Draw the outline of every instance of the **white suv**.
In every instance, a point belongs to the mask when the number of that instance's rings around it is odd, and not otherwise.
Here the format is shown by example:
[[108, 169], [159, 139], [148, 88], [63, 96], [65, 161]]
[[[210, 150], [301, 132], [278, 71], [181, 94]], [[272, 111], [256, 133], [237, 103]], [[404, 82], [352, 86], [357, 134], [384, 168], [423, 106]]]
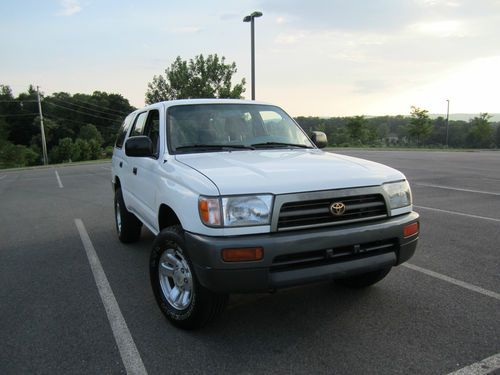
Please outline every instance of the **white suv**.
[[415, 252], [419, 230], [419, 215], [412, 210], [411, 190], [404, 175], [398, 171], [378, 163], [321, 151], [327, 142], [324, 133], [316, 132], [309, 138], [294, 120], [277, 106], [253, 101], [200, 99], [161, 102], [136, 111], [127, 116], [118, 134], [112, 161], [112, 179], [115, 196], [115, 218], [119, 240], [128, 243], [138, 240], [143, 225], [156, 235], [150, 259], [150, 274], [153, 291], [163, 313], [176, 326], [187, 329], [202, 327], [222, 310], [230, 292], [272, 291], [279, 288], [323, 280], [333, 280], [350, 287], [366, 287], [382, 279], [393, 267], [409, 259]]

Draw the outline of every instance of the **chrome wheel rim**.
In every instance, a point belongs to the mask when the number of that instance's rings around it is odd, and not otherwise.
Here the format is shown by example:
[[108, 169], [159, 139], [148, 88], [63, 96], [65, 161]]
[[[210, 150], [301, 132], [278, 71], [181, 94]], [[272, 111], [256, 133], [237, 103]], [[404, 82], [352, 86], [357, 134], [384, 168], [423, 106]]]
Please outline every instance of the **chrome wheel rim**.
[[122, 224], [120, 212], [120, 207], [119, 202], [116, 202], [115, 209], [115, 214], [116, 224], [118, 232], [119, 233], [121, 233], [121, 228]]
[[176, 249], [169, 248], [161, 255], [158, 268], [159, 280], [162, 292], [168, 303], [173, 307], [179, 310], [184, 310], [190, 305], [192, 298], [192, 290], [193, 284], [192, 273], [188, 263], [181, 252]]

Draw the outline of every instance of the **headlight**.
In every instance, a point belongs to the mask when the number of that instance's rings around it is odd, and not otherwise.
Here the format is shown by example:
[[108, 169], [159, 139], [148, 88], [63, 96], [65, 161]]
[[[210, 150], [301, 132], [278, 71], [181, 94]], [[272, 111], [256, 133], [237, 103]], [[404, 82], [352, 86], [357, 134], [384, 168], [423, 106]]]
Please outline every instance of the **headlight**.
[[216, 198], [202, 197], [199, 198], [199, 207], [200, 217], [203, 223], [210, 226], [223, 226], [227, 227], [242, 226], [247, 226], [266, 225], [270, 224], [273, 196], [271, 195], [252, 195], [250, 196], [236, 196]]
[[226, 226], [243, 226], [264, 225], [270, 223], [272, 199], [272, 195], [262, 195], [258, 196], [249, 196], [227, 197], [223, 197], [222, 200], [224, 224]]
[[412, 203], [412, 197], [410, 187], [407, 181], [399, 181], [401, 182], [388, 183], [384, 184], [383, 187], [388, 196], [389, 200], [390, 209], [395, 209], [411, 205]]

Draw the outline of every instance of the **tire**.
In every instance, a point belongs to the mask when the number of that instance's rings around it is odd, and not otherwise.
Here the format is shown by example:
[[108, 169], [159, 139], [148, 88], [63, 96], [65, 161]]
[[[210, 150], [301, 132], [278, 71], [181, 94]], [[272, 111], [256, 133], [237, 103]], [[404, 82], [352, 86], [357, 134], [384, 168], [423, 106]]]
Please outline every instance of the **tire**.
[[391, 267], [387, 268], [362, 274], [346, 278], [338, 279], [335, 280], [335, 283], [351, 288], [363, 288], [368, 287], [382, 280], [390, 271]]
[[138, 241], [140, 237], [141, 233], [142, 224], [136, 216], [127, 210], [124, 202], [122, 192], [120, 188], [118, 188], [115, 193], [114, 205], [115, 211], [115, 224], [119, 240], [124, 243], [130, 243]]
[[150, 258], [150, 276], [152, 288], [158, 305], [165, 316], [174, 326], [188, 330], [201, 328], [214, 319], [222, 312], [227, 302], [228, 295], [215, 293], [203, 287], [198, 281], [191, 261], [185, 249], [184, 232], [180, 224], [163, 229], [154, 241], [153, 247]]

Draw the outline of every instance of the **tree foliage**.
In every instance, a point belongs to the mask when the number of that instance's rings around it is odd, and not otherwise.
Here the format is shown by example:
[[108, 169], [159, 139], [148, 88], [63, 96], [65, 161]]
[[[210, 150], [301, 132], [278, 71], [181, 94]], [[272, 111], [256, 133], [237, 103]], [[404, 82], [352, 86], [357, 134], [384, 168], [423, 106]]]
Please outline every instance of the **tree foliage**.
[[[72, 94], [60, 92], [42, 97], [45, 133], [50, 163], [95, 159], [112, 155], [114, 142], [118, 128], [124, 117], [135, 110], [122, 95], [96, 91], [91, 94]], [[327, 134], [330, 146], [391, 146], [406, 147], [424, 144], [429, 147], [443, 147], [446, 143], [446, 121], [442, 116], [431, 120], [426, 110], [412, 106], [411, 116], [345, 117], [320, 118], [316, 117], [298, 117], [297, 120], [307, 133], [317, 129]], [[36, 90], [32, 85], [16, 96], [8, 85], [0, 85], [0, 168], [42, 164], [42, 147]], [[231, 75], [237, 71], [234, 64], [227, 64], [216, 56], [210, 56], [206, 59], [201, 55], [188, 62], [177, 59], [168, 75], [162, 78], [169, 91], [189, 97], [239, 97], [244, 90], [244, 79], [239, 85], [231, 86]], [[468, 120], [449, 120], [449, 146], [457, 148], [500, 148], [500, 122], [491, 122], [491, 116], [483, 113]], [[172, 86], [168, 78], [173, 73], [179, 85], [183, 80], [189, 83], [188, 87]], [[166, 99], [162, 97], [152, 101]]]
[[470, 130], [468, 136], [468, 141], [473, 147], [482, 148], [488, 148], [492, 146], [493, 140], [493, 128], [489, 121], [491, 117], [488, 113], [481, 113], [479, 117], [475, 117], [469, 121], [470, 126]]
[[367, 122], [364, 116], [356, 116], [348, 118], [346, 126], [352, 141], [355, 143], [360, 143], [362, 144], [365, 137], [366, 129]]
[[410, 115], [411, 117], [408, 129], [409, 136], [415, 137], [417, 146], [419, 146], [424, 139], [431, 134], [433, 127], [427, 110], [412, 106]]
[[188, 61], [178, 56], [169, 68], [165, 69], [165, 75], [154, 76], [152, 82], [148, 83], [148, 89], [145, 96], [147, 104], [168, 100], [192, 98], [240, 98], [245, 89], [245, 78], [232, 87], [232, 77], [238, 71], [234, 62], [230, 64], [225, 64], [225, 57], [219, 58], [217, 54], [207, 56], [207, 59], [201, 54]]
[[[134, 110], [127, 100], [120, 95], [96, 91], [92, 94], [71, 94], [60, 92], [46, 96], [42, 95], [42, 106], [44, 118], [44, 128], [50, 163], [92, 159], [98, 158], [103, 155], [103, 148], [113, 144], [119, 127], [125, 116]], [[0, 165], [9, 166], [16, 166], [38, 164], [42, 163], [42, 146], [39, 115], [36, 90], [30, 85], [27, 90], [15, 97], [8, 85], [0, 85], [0, 146], [2, 150], [0, 157]]]

